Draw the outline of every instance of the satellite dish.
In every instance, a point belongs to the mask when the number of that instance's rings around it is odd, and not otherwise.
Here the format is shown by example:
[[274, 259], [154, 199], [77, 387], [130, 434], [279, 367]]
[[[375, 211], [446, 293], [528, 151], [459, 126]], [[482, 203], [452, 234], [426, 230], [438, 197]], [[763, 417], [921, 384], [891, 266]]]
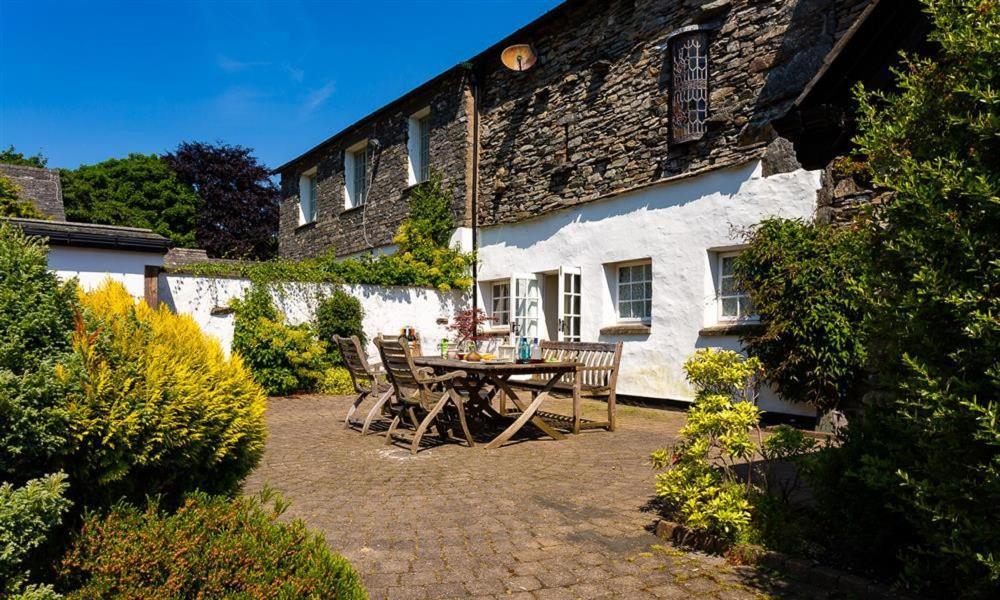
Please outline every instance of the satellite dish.
[[531, 46], [527, 44], [513, 45], [503, 50], [501, 54], [501, 62], [508, 68], [518, 72], [527, 70], [533, 66], [537, 61], [537, 56]]

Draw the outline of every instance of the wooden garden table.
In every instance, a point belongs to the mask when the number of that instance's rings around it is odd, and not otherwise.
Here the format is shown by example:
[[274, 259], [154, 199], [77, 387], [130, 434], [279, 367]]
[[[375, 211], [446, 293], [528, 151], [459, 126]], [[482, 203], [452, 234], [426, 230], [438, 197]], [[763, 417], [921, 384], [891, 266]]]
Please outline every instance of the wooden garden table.
[[[553, 439], [562, 440], [565, 436], [553, 428], [535, 413], [564, 375], [574, 373], [581, 364], [576, 362], [530, 363], [526, 364], [473, 362], [437, 357], [424, 356], [412, 358], [417, 366], [433, 368], [437, 372], [463, 370], [470, 376], [466, 381], [453, 380], [448, 384], [469, 391], [469, 409], [465, 412], [491, 419], [503, 419], [502, 415], [491, 406], [491, 399], [501, 391], [521, 410], [521, 414], [501, 433], [485, 446], [489, 449], [499, 447], [507, 441], [529, 421]], [[514, 375], [551, 375], [550, 379], [529, 404], [524, 405], [507, 381]]]

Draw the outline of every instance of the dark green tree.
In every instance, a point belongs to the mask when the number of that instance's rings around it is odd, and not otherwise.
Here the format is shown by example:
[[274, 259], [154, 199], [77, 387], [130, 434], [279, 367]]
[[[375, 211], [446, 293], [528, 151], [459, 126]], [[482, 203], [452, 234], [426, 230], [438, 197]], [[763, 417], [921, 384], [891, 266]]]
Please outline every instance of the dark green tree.
[[48, 158], [44, 156], [40, 152], [33, 156], [27, 156], [22, 153], [17, 151], [12, 144], [6, 150], [0, 150], [0, 163], [43, 168], [47, 166]]
[[169, 238], [179, 246], [197, 247], [196, 224], [202, 203], [193, 189], [179, 180], [173, 170], [157, 155], [131, 154], [125, 159], [111, 159], [92, 165], [85, 165], [73, 170], [64, 170], [61, 174], [65, 208], [68, 220], [96, 223], [149, 228]]
[[934, 59], [911, 57], [897, 76], [898, 91], [891, 94], [860, 92], [859, 157], [867, 161], [874, 183], [895, 193], [894, 199], [878, 209], [872, 222], [870, 253], [872, 293], [876, 301], [868, 325], [872, 335], [871, 364], [878, 378], [862, 424], [854, 425], [841, 453], [840, 476], [833, 486], [843, 491], [837, 501], [864, 519], [840, 521], [838, 527], [870, 526], [856, 536], [869, 554], [900, 558], [905, 581], [938, 594], [993, 597], [1000, 595], [1000, 343], [1000, 4], [995, 0], [924, 0], [939, 53]]

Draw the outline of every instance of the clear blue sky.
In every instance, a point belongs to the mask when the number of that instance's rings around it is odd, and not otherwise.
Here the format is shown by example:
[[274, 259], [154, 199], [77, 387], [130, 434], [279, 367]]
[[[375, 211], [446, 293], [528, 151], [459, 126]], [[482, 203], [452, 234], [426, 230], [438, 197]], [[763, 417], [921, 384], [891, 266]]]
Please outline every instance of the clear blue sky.
[[41, 0], [0, 0], [0, 145], [32, 154], [40, 150], [50, 158], [49, 167], [71, 167], [137, 152], [150, 153], [170, 150], [182, 141], [221, 141], [253, 147], [267, 165], [273, 167], [303, 152], [345, 126], [455, 64], [469, 58], [558, 4], [558, 0], [344, 1], [313, 2], [291, 1], [48, 2]]

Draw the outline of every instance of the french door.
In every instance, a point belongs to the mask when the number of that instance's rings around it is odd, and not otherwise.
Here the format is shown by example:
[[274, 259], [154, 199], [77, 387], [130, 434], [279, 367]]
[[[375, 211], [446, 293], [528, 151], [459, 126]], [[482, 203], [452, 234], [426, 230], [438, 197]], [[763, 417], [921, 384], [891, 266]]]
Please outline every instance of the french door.
[[558, 279], [558, 341], [581, 341], [581, 324], [582, 320], [581, 311], [582, 300], [581, 289], [581, 271], [579, 267], [560, 267]]
[[535, 274], [515, 274], [511, 279], [511, 289], [513, 296], [513, 306], [514, 312], [512, 322], [512, 333], [514, 342], [523, 337], [531, 340], [539, 337], [539, 315], [540, 307], [539, 280]]

